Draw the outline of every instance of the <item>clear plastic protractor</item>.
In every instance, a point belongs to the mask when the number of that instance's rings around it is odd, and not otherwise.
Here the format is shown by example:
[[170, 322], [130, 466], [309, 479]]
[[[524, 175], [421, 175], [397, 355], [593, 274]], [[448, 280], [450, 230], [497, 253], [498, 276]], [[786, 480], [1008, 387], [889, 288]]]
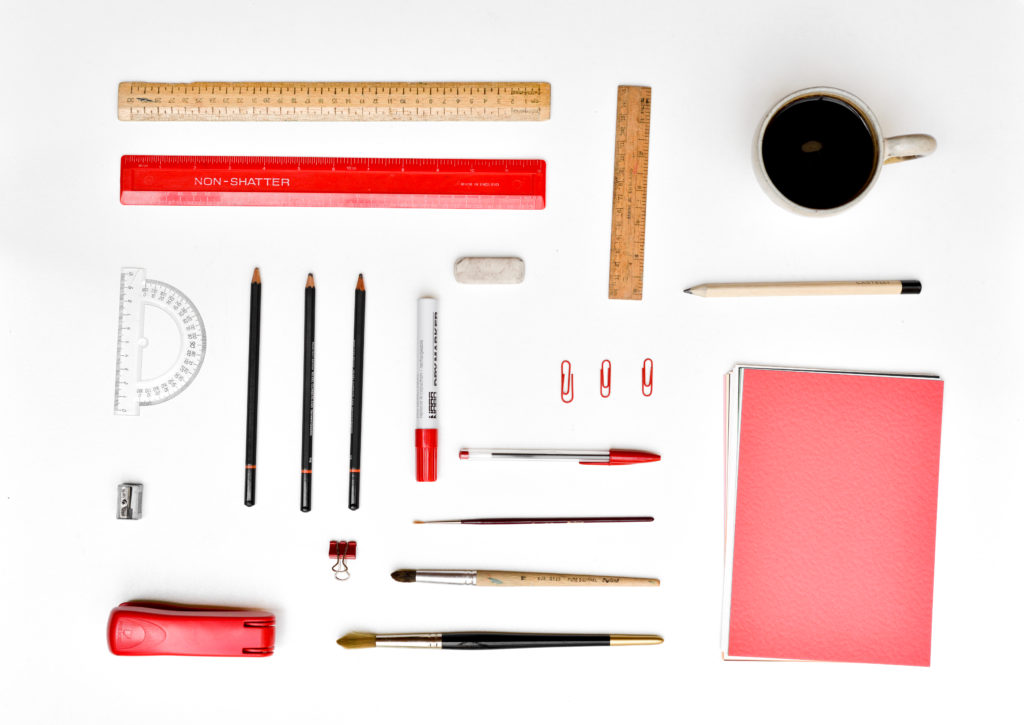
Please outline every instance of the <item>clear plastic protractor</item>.
[[204, 323], [197, 309], [188, 297], [171, 285], [153, 280], [147, 280], [143, 290], [143, 301], [146, 306], [160, 308], [170, 315], [176, 324], [181, 335], [181, 345], [178, 357], [173, 366], [162, 374], [150, 380], [138, 380], [138, 399], [140, 405], [151, 405], [161, 403], [181, 393], [196, 377], [204, 359], [206, 350], [206, 335]]
[[[205, 327], [201, 316], [192, 301], [174, 286], [154, 280], [144, 279], [144, 270], [127, 269], [122, 272], [122, 286], [118, 344], [118, 368], [115, 389], [115, 413], [122, 415], [138, 415], [138, 407], [159, 404], [180, 394], [196, 377], [204, 359], [207, 345]], [[171, 366], [151, 379], [142, 379], [142, 362], [149, 340], [146, 335], [146, 316], [154, 313], [167, 315], [173, 322], [179, 336], [177, 354]]]

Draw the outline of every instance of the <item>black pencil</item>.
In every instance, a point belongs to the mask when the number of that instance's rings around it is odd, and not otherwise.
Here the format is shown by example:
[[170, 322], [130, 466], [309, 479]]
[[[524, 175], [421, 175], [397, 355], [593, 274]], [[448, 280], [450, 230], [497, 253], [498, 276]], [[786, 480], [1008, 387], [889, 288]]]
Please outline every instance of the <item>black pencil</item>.
[[311, 510], [312, 478], [312, 468], [314, 384], [314, 342], [315, 320], [315, 284], [313, 275], [310, 273], [307, 278], [305, 292], [304, 344], [303, 371], [302, 448], [300, 506], [300, 511], [307, 512]]
[[365, 304], [365, 286], [362, 273], [356, 282], [354, 306], [354, 331], [351, 420], [349, 493], [349, 508], [356, 511], [359, 507], [360, 483], [360, 465], [363, 371]]
[[258, 391], [260, 338], [261, 292], [261, 279], [258, 266], [252, 276], [250, 299], [250, 316], [247, 407], [244, 502], [246, 506], [254, 506], [256, 497], [256, 462]]

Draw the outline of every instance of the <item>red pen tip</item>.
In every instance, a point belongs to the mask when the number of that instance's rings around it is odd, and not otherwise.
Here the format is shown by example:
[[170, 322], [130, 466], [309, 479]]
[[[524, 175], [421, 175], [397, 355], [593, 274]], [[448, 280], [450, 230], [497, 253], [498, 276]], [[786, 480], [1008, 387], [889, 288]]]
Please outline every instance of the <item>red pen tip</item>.
[[463, 460], [469, 459], [469, 452], [466, 450], [460, 450], [459, 453], [459, 458]]

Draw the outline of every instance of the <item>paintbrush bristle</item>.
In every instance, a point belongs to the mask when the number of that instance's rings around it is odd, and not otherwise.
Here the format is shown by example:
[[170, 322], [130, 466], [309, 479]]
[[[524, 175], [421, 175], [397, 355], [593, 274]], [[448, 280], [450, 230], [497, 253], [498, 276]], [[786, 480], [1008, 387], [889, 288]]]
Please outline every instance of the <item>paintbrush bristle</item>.
[[376, 635], [372, 633], [358, 632], [352, 632], [337, 640], [337, 644], [347, 649], [372, 648], [376, 646]]
[[413, 570], [399, 570], [392, 572], [391, 576], [395, 581], [405, 583], [411, 583], [416, 581], [416, 572]]

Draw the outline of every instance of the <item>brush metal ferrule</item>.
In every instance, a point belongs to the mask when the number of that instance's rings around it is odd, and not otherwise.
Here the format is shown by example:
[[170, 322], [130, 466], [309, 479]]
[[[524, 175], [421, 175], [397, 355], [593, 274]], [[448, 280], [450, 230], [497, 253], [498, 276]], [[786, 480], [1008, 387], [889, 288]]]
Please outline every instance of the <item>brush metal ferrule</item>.
[[612, 634], [609, 637], [609, 646], [616, 646], [641, 645], [655, 645], [663, 643], [663, 638], [657, 635]]
[[425, 634], [377, 634], [375, 646], [379, 648], [384, 647], [421, 648], [440, 649], [442, 646], [442, 634], [438, 633], [429, 633]]
[[415, 580], [418, 584], [419, 582], [474, 586], [477, 582], [477, 572], [472, 570], [417, 570], [415, 574]]

